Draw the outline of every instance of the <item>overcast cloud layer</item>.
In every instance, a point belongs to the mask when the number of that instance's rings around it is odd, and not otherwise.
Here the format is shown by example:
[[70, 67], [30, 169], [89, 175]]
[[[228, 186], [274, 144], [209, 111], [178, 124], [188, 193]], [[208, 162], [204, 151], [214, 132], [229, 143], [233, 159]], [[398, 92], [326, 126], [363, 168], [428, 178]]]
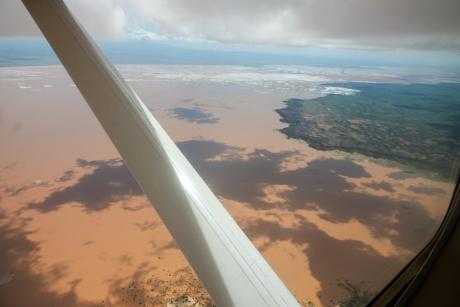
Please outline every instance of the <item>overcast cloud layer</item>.
[[[67, 3], [90, 33], [101, 38], [112, 39], [121, 39], [140, 37], [161, 40], [175, 39], [184, 40], [205, 40], [235, 43], [264, 44], [288, 46], [323, 46], [408, 48], [425, 49], [447, 49], [460, 50], [460, 0], [220, 0], [87, 0], [68, 0]], [[0, 0], [0, 36], [35, 35], [39, 33], [19, 1]]]

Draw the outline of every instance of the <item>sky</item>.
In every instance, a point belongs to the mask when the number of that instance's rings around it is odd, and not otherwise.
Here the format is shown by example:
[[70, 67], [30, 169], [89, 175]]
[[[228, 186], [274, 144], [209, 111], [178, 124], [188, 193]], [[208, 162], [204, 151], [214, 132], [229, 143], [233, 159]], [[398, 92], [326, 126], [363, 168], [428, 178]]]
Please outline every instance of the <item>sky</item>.
[[[456, 0], [281, 0], [134, 0], [98, 0], [96, 5], [94, 0], [67, 0], [67, 4], [90, 33], [101, 39], [110, 40], [125, 40], [141, 38], [157, 41], [213, 42], [237, 44], [252, 44], [274, 46], [303, 47], [378, 48], [398, 48], [460, 51], [460, 1]], [[20, 1], [0, 0], [0, 36], [38, 36], [39, 32]]]

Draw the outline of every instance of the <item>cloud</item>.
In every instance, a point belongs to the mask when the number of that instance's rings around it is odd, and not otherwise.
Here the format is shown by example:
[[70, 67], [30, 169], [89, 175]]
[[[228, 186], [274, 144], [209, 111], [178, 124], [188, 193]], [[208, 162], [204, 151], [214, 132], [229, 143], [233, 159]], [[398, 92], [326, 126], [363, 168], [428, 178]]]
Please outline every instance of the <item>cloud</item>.
[[79, 20], [94, 36], [109, 39], [121, 39], [126, 38], [126, 34], [125, 29], [127, 25], [127, 18], [125, 14], [125, 9], [119, 4], [112, 0], [97, 0], [96, 4], [93, 0], [80, 0], [76, 1], [65, 1], [71, 11], [77, 16]]
[[[70, 7], [93, 35], [106, 38], [123, 38], [132, 33], [142, 32], [146, 38], [149, 31], [154, 38], [175, 37], [233, 43], [265, 44], [287, 46], [386, 47], [429, 49], [453, 49], [460, 48], [460, 1], [456, 0], [331, 0], [230, 0], [215, 1], [205, 0], [100, 0], [96, 5], [91, 0], [66, 1]], [[25, 11], [16, 1], [1, 0], [0, 9], [0, 35], [14, 35], [9, 31], [15, 31], [19, 35], [37, 33]], [[153, 25], [152, 30], [145, 31], [145, 24]]]
[[20, 1], [16, 1], [0, 0], [0, 36], [36, 36], [40, 34], [39, 30], [21, 2]]
[[[98, 0], [96, 5], [92, 0], [80, 0], [76, 1], [65, 1], [70, 9], [89, 32], [96, 37], [114, 40], [126, 38], [126, 21], [125, 8], [111, 0]], [[28, 13], [21, 1], [0, 0], [0, 36], [40, 36], [41, 33], [31, 17]]]
[[299, 46], [319, 45], [352, 46], [358, 45], [373, 46], [428, 48], [458, 48], [460, 44], [460, 19], [457, 14], [460, 10], [460, 0], [441, 0], [437, 1], [427, 0], [312, 0], [252, 0], [225, 0], [221, 1], [199, 0], [192, 1], [186, 0], [165, 1], [161, 0], [138, 0], [130, 2], [131, 10], [140, 16], [155, 23], [163, 33], [173, 34], [231, 43], [251, 43]]

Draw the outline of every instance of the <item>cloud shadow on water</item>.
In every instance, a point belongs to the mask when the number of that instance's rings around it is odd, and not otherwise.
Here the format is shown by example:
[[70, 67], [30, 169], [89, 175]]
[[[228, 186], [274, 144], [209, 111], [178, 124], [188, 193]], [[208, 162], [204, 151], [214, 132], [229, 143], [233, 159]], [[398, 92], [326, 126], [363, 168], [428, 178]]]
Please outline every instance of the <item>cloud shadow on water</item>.
[[[282, 162], [298, 154], [294, 151], [273, 152], [265, 150], [256, 150], [241, 156], [242, 149], [207, 140], [193, 140], [179, 143], [181, 149], [216, 194], [229, 199], [250, 204], [252, 208], [262, 210], [272, 208], [272, 204], [265, 202], [263, 188], [269, 185], [286, 185], [293, 188], [279, 194], [285, 199], [284, 209], [294, 211], [301, 209], [320, 210], [323, 219], [336, 223], [345, 223], [354, 218], [368, 227], [377, 237], [390, 238], [393, 243], [405, 249], [412, 250], [418, 248], [420, 243], [427, 239], [436, 223], [416, 200], [404, 200], [354, 191], [355, 185], [346, 178], [372, 178], [362, 166], [346, 159], [319, 159], [311, 161], [308, 165], [293, 170], [281, 171]], [[74, 185], [53, 192], [42, 201], [28, 204], [28, 208], [45, 213], [55, 210], [68, 203], [80, 203], [87, 212], [96, 212], [108, 208], [112, 202], [128, 199], [133, 196], [144, 194], [123, 163], [117, 159], [102, 161], [88, 161], [79, 159], [76, 164], [82, 168], [93, 168], [93, 172], [81, 176]], [[212, 159], [227, 153], [224, 159]]]
[[[263, 250], [267, 249], [272, 246], [281, 241], [289, 241], [301, 247], [303, 252], [308, 258], [309, 266], [312, 273], [321, 284], [321, 289], [317, 294], [324, 306], [334, 305], [331, 299], [337, 300], [338, 296], [341, 292], [338, 281], [343, 278], [357, 282], [366, 281], [371, 275], [376, 279], [372, 281], [380, 279], [384, 281], [388, 281], [388, 268], [395, 267], [402, 267], [403, 263], [401, 259], [396, 256], [383, 256], [359, 241], [353, 240], [340, 240], [333, 238], [313, 224], [299, 218], [292, 227], [284, 227], [274, 221], [256, 220], [249, 223], [245, 229], [249, 236], [256, 238], [261, 236], [270, 238], [269, 243], [263, 246]], [[363, 286], [371, 286], [368, 283]]]
[[346, 178], [367, 178], [372, 179], [370, 174], [360, 165], [348, 159], [319, 159], [311, 161], [307, 166], [287, 171], [281, 171], [281, 166], [284, 160], [298, 154], [292, 151], [278, 152], [272, 152], [265, 150], [255, 150], [244, 158], [237, 157], [224, 159], [212, 159], [213, 157], [237, 150], [233, 147], [224, 148], [222, 144], [211, 141], [193, 140], [179, 144], [182, 150], [217, 195], [241, 202], [250, 203], [252, 207], [263, 210], [272, 208], [272, 205], [264, 201], [263, 187], [269, 185], [287, 185], [294, 188], [281, 193], [287, 210], [312, 209], [319, 209], [323, 212], [321, 218], [336, 223], [345, 223], [355, 219], [365, 225], [378, 237], [390, 238], [393, 243], [405, 249], [414, 250], [430, 236], [432, 230], [436, 223], [428, 214], [422, 205], [415, 201], [404, 200], [354, 191], [355, 185]]
[[[243, 203], [249, 203], [251, 207], [257, 210], [271, 210], [274, 205], [264, 200], [264, 188], [271, 185], [286, 185], [291, 189], [281, 191], [279, 195], [285, 201], [281, 204], [276, 204], [280, 209], [290, 211], [294, 213], [298, 210], [319, 210], [322, 219], [335, 223], [345, 223], [354, 219], [365, 225], [378, 239], [390, 239], [393, 244], [403, 249], [415, 251], [428, 239], [437, 223], [417, 201], [385, 196], [379, 196], [355, 190], [356, 186], [346, 178], [362, 178], [368, 180], [376, 188], [391, 190], [391, 186], [373, 182], [372, 177], [362, 166], [347, 159], [316, 159], [297, 169], [282, 170], [282, 163], [300, 154], [294, 151], [273, 152], [258, 149], [248, 153], [243, 149], [208, 140], [193, 140], [179, 143], [178, 145], [196, 169], [217, 195]], [[332, 296], [328, 289], [337, 278], [362, 278], [361, 272], [375, 272], [376, 277], [384, 267], [391, 265], [401, 265], [401, 259], [380, 255], [370, 247], [359, 241], [335, 239], [297, 215], [299, 220], [294, 228], [285, 228], [276, 223], [259, 220], [244, 222], [245, 230], [252, 238], [263, 235], [270, 238], [271, 243], [282, 240], [287, 240], [300, 245], [309, 244], [302, 249], [309, 261], [313, 275], [321, 284], [326, 298]], [[41, 202], [29, 204], [29, 208], [45, 213], [58, 209], [65, 204], [76, 202], [80, 204], [89, 212], [96, 212], [106, 209], [114, 202], [143, 194], [127, 169], [119, 159], [103, 161], [77, 160], [78, 167], [92, 169], [92, 172], [81, 176], [74, 185], [53, 192]], [[151, 226], [141, 224], [141, 228]]]
[[[279, 205], [282, 209], [295, 212], [302, 209], [311, 210], [320, 210], [322, 219], [335, 223], [345, 223], [355, 219], [367, 227], [378, 239], [389, 239], [395, 246], [415, 253], [431, 236], [437, 221], [432, 219], [421, 204], [414, 200], [405, 200], [355, 191], [355, 183], [347, 181], [347, 177], [368, 179], [372, 183], [372, 177], [362, 166], [347, 159], [319, 159], [311, 161], [308, 165], [292, 170], [282, 170], [282, 162], [299, 154], [291, 151], [279, 152], [272, 152], [264, 150], [256, 150], [242, 157], [238, 155], [238, 148], [230, 147], [224, 148], [223, 144], [210, 141], [194, 140], [181, 143], [180, 147], [215, 193], [226, 198], [249, 204], [253, 208], [260, 210], [271, 210], [274, 204], [265, 202], [263, 187], [274, 185], [285, 185], [291, 187], [277, 195], [285, 200]], [[336, 240], [299, 215], [300, 219], [294, 229], [281, 227], [278, 223], [265, 221], [261, 219], [243, 223], [244, 229], [252, 239], [262, 235], [270, 239], [270, 245], [278, 240], [287, 240], [297, 244], [309, 244], [303, 251], [309, 261], [311, 270], [314, 276], [321, 284], [322, 289], [320, 293], [321, 301], [327, 305], [337, 292], [341, 291], [337, 286], [337, 280], [344, 278], [358, 283], [374, 275], [372, 282], [386, 282], [389, 274], [396, 273], [403, 265], [403, 259], [397, 256], [383, 256], [362, 242], [351, 240]], [[388, 191], [392, 188], [384, 185]]]
[[87, 212], [101, 211], [109, 207], [112, 202], [127, 199], [132, 196], [143, 195], [142, 191], [122, 161], [117, 159], [88, 161], [81, 159], [76, 161], [79, 168], [95, 168], [92, 172], [79, 178], [75, 184], [52, 193], [42, 201], [28, 204], [28, 208], [37, 210], [44, 213], [59, 209], [63, 205], [73, 202], [81, 204]]
[[194, 107], [194, 108], [177, 107], [167, 110], [170, 116], [177, 119], [195, 123], [200, 124], [213, 124], [218, 122], [220, 119], [211, 113], [203, 111], [201, 108]]
[[26, 237], [32, 233], [24, 230], [25, 223], [21, 221], [20, 225], [4, 222], [0, 216], [0, 251], [0, 275], [10, 274], [10, 281], [0, 284], [0, 306], [96, 306], [87, 302], [80, 301], [75, 292], [75, 288], [78, 284], [79, 280], [71, 281], [68, 292], [58, 293], [50, 290], [50, 284], [54, 281], [66, 276], [66, 266], [58, 265], [53, 266], [48, 274], [44, 276], [35, 273], [33, 268], [36, 264], [38, 257], [37, 253], [40, 248], [39, 244], [31, 241]]

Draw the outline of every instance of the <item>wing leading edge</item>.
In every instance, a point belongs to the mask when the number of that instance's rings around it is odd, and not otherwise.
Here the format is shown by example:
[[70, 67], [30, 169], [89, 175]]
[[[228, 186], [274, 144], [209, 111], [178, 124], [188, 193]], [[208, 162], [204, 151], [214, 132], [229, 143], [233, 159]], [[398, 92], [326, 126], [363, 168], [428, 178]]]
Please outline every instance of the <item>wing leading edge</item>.
[[124, 160], [129, 169], [157, 211], [195, 271], [218, 306], [299, 306], [297, 301], [208, 187], [146, 107], [71, 14], [62, 0], [22, 0], [48, 41]]

